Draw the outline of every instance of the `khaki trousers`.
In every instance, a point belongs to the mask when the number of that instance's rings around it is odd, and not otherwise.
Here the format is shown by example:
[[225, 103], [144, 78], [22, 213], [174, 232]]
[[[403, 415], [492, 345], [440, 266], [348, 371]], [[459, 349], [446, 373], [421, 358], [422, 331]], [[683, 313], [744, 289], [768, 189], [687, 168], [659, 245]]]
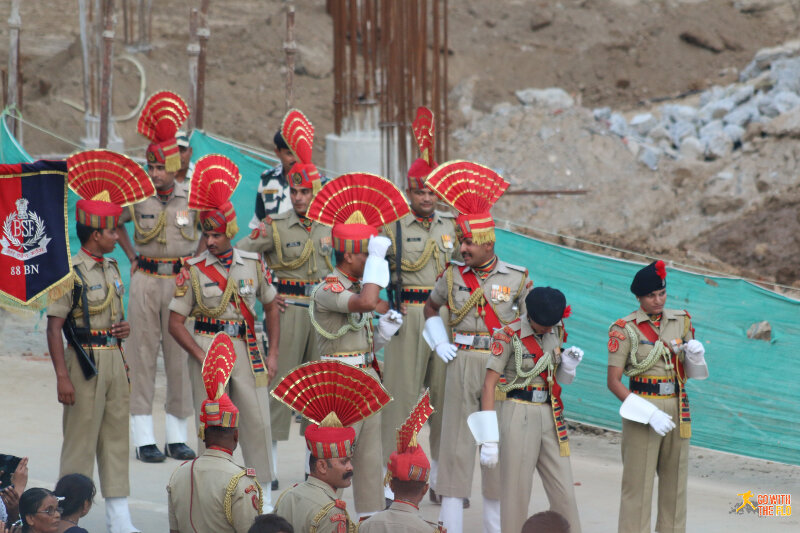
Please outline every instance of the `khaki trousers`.
[[[288, 305], [286, 311], [280, 314], [280, 330], [279, 353], [277, 375], [273, 380], [269, 390], [273, 390], [288, 373], [301, 364], [313, 361], [319, 360], [319, 354], [317, 349], [316, 334], [311, 326], [308, 308], [294, 305]], [[291, 413], [290, 409], [270, 396], [270, 409], [272, 436], [273, 440], [280, 441], [288, 441], [291, 424]], [[301, 426], [301, 436], [308, 424], [304, 417]]]
[[649, 533], [651, 525], [651, 507], [654, 478], [658, 474], [658, 512], [655, 530], [661, 533], [684, 533], [686, 528], [688, 461], [690, 439], [681, 439], [678, 426], [679, 417], [679, 398], [645, 398], [671, 416], [677, 427], [661, 438], [649, 425], [623, 419], [622, 457], [623, 471], [618, 532], [623, 533]]
[[408, 304], [407, 313], [397, 335], [384, 347], [384, 385], [393, 399], [382, 411], [382, 435], [384, 462], [388, 462], [390, 454], [396, 450], [396, 431], [404, 422], [416, 404], [424, 387], [429, 387], [434, 413], [429, 417], [430, 431], [430, 458], [438, 462], [442, 424], [442, 412], [444, 401], [446, 367], [444, 362], [431, 350], [422, 336], [425, 321], [422, 305]]
[[[232, 371], [226, 392], [239, 411], [238, 427], [245, 466], [255, 468], [258, 481], [266, 485], [272, 480], [271, 463], [271, 437], [268, 393], [268, 387], [256, 388], [245, 343], [242, 339], [236, 338], [233, 342], [237, 359]], [[191, 356], [189, 363], [189, 370], [197, 415], [197, 427], [200, 428], [199, 415], [202, 403], [207, 397], [201, 371], [201, 363]], [[194, 341], [206, 352], [213, 338], [209, 336], [193, 334]], [[198, 454], [205, 450], [204, 443], [198, 438]]]
[[[437, 485], [436, 492], [442, 496], [466, 498], [470, 497], [474, 467], [478, 448], [467, 424], [467, 418], [471, 413], [480, 410], [480, 396], [486, 372], [486, 364], [490, 354], [486, 352], [459, 350], [455, 359], [447, 364], [445, 393]], [[481, 467], [482, 479], [482, 494], [485, 499], [500, 500], [500, 469]]]
[[532, 490], [534, 470], [538, 470], [551, 510], [558, 512], [570, 522], [570, 533], [580, 533], [580, 522], [575, 497], [570, 457], [561, 457], [551, 404], [535, 404], [511, 400], [496, 403], [500, 433], [500, 449], [499, 468], [502, 481], [501, 496], [501, 517], [502, 531], [519, 532], [528, 517], [528, 511]]
[[60, 462], [60, 477], [72, 473], [80, 473], [92, 479], [96, 458], [99, 473], [101, 494], [105, 498], [127, 497], [130, 493], [129, 480], [129, 387], [123, 357], [118, 348], [93, 349], [98, 374], [89, 380], [85, 378], [73, 349], [69, 346], [65, 351], [65, 363], [75, 391], [75, 404], [64, 406], [62, 419], [63, 439]]
[[[353, 472], [353, 480], [352, 484], [356, 513], [370, 513], [384, 510], [385, 504], [383, 485], [383, 462], [381, 448], [381, 421], [382, 411], [367, 418], [362, 422], [352, 426], [356, 432], [355, 450], [352, 458]], [[366, 371], [375, 378], [378, 379], [377, 373], [371, 368]]]
[[187, 362], [188, 356], [168, 332], [168, 323], [170, 312], [168, 308], [175, 289], [175, 277], [159, 278], [137, 270], [132, 276], [128, 306], [128, 319], [131, 329], [131, 333], [125, 344], [127, 361], [130, 367], [131, 389], [131, 403], [130, 410], [132, 415], [152, 415], [157, 359], [160, 347], [163, 352], [164, 364], [167, 381], [165, 412], [179, 418], [185, 418], [193, 415], [193, 409]]

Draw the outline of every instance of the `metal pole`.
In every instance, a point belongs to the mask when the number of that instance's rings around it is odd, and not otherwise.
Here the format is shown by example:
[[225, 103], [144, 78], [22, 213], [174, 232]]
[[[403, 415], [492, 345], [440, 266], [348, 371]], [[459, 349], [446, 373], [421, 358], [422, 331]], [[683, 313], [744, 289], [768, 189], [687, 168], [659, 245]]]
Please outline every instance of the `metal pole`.
[[285, 96], [285, 110], [288, 111], [293, 106], [293, 84], [295, 67], [296, 44], [294, 35], [295, 17], [295, 10], [294, 5], [288, 5], [286, 13], [286, 40], [284, 43], [284, 49], [286, 56], [286, 65]]
[[196, 117], [195, 124], [196, 128], [203, 129], [204, 107], [204, 88], [205, 84], [206, 50], [207, 44], [210, 34], [208, 26], [208, 13], [210, 0], [202, 0], [200, 12], [200, 26], [197, 31], [200, 43], [200, 47], [198, 59], [197, 84], [195, 100], [195, 104], [196, 108], [195, 113]]
[[114, 0], [105, 0], [104, 7], [104, 31], [102, 32], [103, 42], [103, 58], [102, 71], [100, 121], [99, 148], [106, 148], [108, 144], [110, 126], [111, 108], [111, 62], [114, 34]]
[[[19, 84], [19, 52], [21, 21], [19, 13], [19, 8], [20, 0], [12, 0], [11, 5], [11, 12], [8, 22], [10, 33], [10, 42], [8, 72], [8, 80], [7, 105], [12, 108], [17, 107], [19, 103], [18, 82]], [[9, 126], [12, 133], [17, 138], [21, 138], [21, 126], [18, 126], [18, 121], [9, 116]], [[20, 110], [17, 108], [17, 114]]]
[[346, 0], [332, 0], [330, 6], [333, 12], [334, 50], [334, 129], [335, 135], [341, 135], [342, 132], [344, 88], [344, 66], [345, 48], [344, 36], [345, 32], [343, 27], [345, 18], [344, 10]]
[[448, 31], [448, 4], [447, 0], [443, 0], [443, 26], [444, 54], [443, 60], [442, 91], [443, 116], [440, 122], [441, 126], [438, 130], [443, 133], [440, 137], [443, 141], [443, 156], [442, 160], [447, 160], [449, 151], [448, 129], [448, 86], [447, 82], [448, 78], [448, 56], [449, 52]]
[[[84, 114], [90, 114], [90, 80], [89, 37], [87, 31], [87, 17], [86, 0], [79, 0], [79, 21], [81, 41], [81, 51], [83, 74], [83, 98]], [[87, 135], [89, 134], [87, 129]]]
[[198, 10], [194, 8], [190, 10], [189, 25], [189, 43], [187, 46], [187, 52], [189, 59], [189, 75], [190, 89], [188, 98], [189, 102], [190, 114], [188, 119], [187, 128], [190, 131], [194, 129], [196, 121], [195, 118], [197, 104], [196, 103], [198, 68], [198, 58], [200, 51], [200, 46], [198, 38]]

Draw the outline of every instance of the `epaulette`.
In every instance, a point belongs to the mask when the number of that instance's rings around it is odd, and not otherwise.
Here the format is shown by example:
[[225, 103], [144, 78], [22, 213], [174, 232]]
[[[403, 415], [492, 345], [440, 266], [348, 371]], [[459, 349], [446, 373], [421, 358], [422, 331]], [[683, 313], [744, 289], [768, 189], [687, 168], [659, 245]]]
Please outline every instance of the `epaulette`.
[[621, 319], [616, 320], [613, 325], [617, 325], [619, 327], [624, 328], [627, 323], [627, 321], [621, 318]]
[[258, 260], [261, 258], [261, 254], [260, 254], [253, 252], [246, 251], [236, 248], [239, 253], [240, 257], [248, 259]]
[[527, 277], [528, 273], [528, 269], [526, 267], [507, 263], [505, 265], [509, 268], [516, 271], [523, 272]]
[[344, 286], [336, 275], [332, 274], [325, 277], [323, 290], [329, 290], [334, 293], [340, 293], [345, 290]]
[[288, 218], [292, 214], [293, 210], [288, 210], [281, 213], [277, 213], [272, 215], [268, 215], [262, 220], [267, 224], [271, 224], [275, 220], [283, 220]]
[[679, 316], [688, 315], [688, 313], [686, 310], [678, 309], [673, 309], [675, 310], [671, 310], [674, 315]]
[[455, 219], [455, 215], [450, 212], [444, 211], [435, 211], [437, 212], [435, 213], [439, 215], [439, 218], [448, 219]]
[[245, 468], [244, 471], [246, 476], [251, 477], [256, 477], [256, 472], [255, 468]]
[[191, 258], [186, 261], [186, 264], [190, 265], [194, 265], [206, 259], [207, 255], [208, 255], [208, 251], [206, 250], [199, 255]]

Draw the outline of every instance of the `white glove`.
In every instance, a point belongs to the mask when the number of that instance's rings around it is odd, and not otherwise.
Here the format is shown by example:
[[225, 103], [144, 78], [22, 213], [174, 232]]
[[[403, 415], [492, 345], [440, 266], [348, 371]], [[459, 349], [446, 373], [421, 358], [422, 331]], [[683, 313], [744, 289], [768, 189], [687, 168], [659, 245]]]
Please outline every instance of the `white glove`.
[[705, 349], [701, 342], [693, 339], [684, 344], [684, 353], [685, 354], [684, 365], [686, 375], [690, 378], [701, 380], [707, 378], [709, 374], [707, 365], [704, 357]]
[[672, 420], [672, 417], [663, 411], [658, 409], [656, 409], [651, 416], [648, 423], [653, 428], [655, 432], [661, 436], [665, 436], [670, 431], [675, 428], [675, 424]]
[[572, 383], [576, 375], [576, 368], [582, 359], [584, 352], [579, 348], [573, 346], [561, 352], [561, 361], [556, 372], [556, 378], [559, 383], [564, 385], [568, 385]]
[[499, 447], [497, 442], [486, 442], [481, 446], [480, 457], [480, 465], [490, 468], [494, 468], [498, 464], [499, 458]]
[[581, 361], [584, 354], [583, 350], [575, 346], [572, 346], [563, 351], [561, 355], [561, 365], [566, 371], [574, 373], [575, 370]]
[[658, 409], [655, 405], [633, 393], [630, 393], [620, 407], [620, 414], [622, 417], [632, 421], [650, 425], [659, 435], [663, 436], [676, 426], [670, 416]]
[[456, 346], [450, 343], [442, 318], [438, 315], [429, 318], [425, 321], [425, 325], [423, 331], [423, 337], [431, 349], [435, 351], [437, 355], [446, 363], [447, 363], [456, 357], [457, 351]]
[[362, 277], [362, 281], [364, 284], [369, 283], [375, 284], [383, 288], [384, 288], [388, 285], [390, 278], [389, 266], [387, 261], [381, 257], [376, 256], [378, 255], [369, 254], [365, 263], [364, 270]]
[[384, 260], [387, 251], [391, 244], [391, 240], [384, 236], [372, 236], [369, 241], [368, 246], [368, 252], [370, 256], [374, 256]]
[[378, 331], [381, 336], [388, 341], [400, 328], [403, 322], [402, 314], [395, 310], [390, 309], [387, 313], [381, 316], [378, 321]]

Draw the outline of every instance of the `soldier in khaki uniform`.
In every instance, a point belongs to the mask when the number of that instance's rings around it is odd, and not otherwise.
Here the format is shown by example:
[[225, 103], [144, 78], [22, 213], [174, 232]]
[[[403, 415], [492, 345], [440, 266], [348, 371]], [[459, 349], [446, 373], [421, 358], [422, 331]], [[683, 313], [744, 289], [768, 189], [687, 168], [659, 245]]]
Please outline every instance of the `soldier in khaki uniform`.
[[262, 490], [256, 478], [254, 469], [246, 469], [234, 463], [232, 455], [238, 443], [239, 434], [238, 425], [239, 412], [224, 390], [236, 361], [235, 348], [231, 339], [223, 333], [218, 333], [213, 339], [203, 363], [203, 378], [208, 398], [202, 402], [200, 418], [200, 431], [207, 449], [195, 460], [183, 463], [172, 475], [167, 487], [170, 529], [171, 533], [193, 533], [197, 531], [220, 533], [247, 533], [255, 518], [261, 513], [262, 499]]
[[[623, 402], [619, 412], [624, 421], [622, 446], [623, 472], [618, 532], [623, 533], [644, 533], [650, 531], [650, 516], [654, 476], [658, 472], [658, 513], [655, 530], [661, 533], [681, 533], [686, 531], [686, 514], [689, 442], [691, 434], [691, 421], [685, 383], [687, 378], [704, 379], [708, 377], [703, 345], [695, 339], [689, 315], [686, 311], [666, 309], [666, 269], [663, 261], [656, 261], [638, 271], [630, 287], [641, 308], [612, 324], [609, 330], [608, 388]], [[630, 378], [628, 388], [621, 381], [623, 373]]]
[[566, 424], [563, 413], [564, 405], [561, 399], [561, 384], [571, 384], [584, 352], [574, 346], [562, 351], [561, 345], [566, 336], [563, 320], [570, 314], [563, 293], [549, 287], [537, 287], [526, 296], [527, 314], [493, 334], [492, 355], [488, 362], [481, 400], [481, 411], [470, 416], [470, 428], [481, 446], [481, 464], [490, 468], [498, 464], [502, 481], [501, 498], [501, 525], [503, 531], [520, 531], [528, 515], [534, 470], [538, 470], [552, 510], [568, 518], [573, 533], [580, 533], [580, 524], [574, 491]]
[[345, 502], [339, 498], [338, 492], [351, 485], [355, 467], [351, 460], [357, 438], [352, 425], [369, 419], [391, 400], [377, 379], [362, 370], [338, 361], [319, 361], [302, 365], [288, 374], [272, 392], [272, 396], [298, 411], [312, 423], [306, 430], [305, 439], [310, 455], [310, 474], [307, 480], [283, 492], [277, 502], [275, 512], [286, 519], [297, 532], [337, 533], [354, 533], [358, 528], [347, 512]]
[[[129, 386], [121, 341], [129, 336], [130, 327], [125, 318], [123, 304], [124, 287], [117, 263], [103, 255], [113, 252], [118, 238], [117, 227], [123, 206], [141, 200], [154, 193], [152, 183], [138, 164], [124, 156], [106, 151], [92, 151], [74, 155], [67, 161], [69, 186], [82, 198], [76, 205], [76, 230], [82, 249], [72, 258], [76, 289], [51, 302], [47, 309], [47, 341], [57, 379], [58, 399], [63, 405], [63, 439], [60, 463], [60, 476], [72, 473], [80, 473], [92, 478], [96, 459], [100, 478], [100, 486], [106, 505], [106, 522], [110, 533], [130, 533], [138, 530], [132, 525], [127, 500], [130, 491], [128, 462], [129, 452]], [[61, 329], [68, 335], [69, 346], [65, 351]], [[87, 354], [83, 360], [76, 349]]]
[[163, 90], [153, 95], [144, 107], [139, 119], [139, 131], [151, 133], [147, 152], [148, 172], [156, 188], [155, 195], [123, 212], [121, 223], [134, 221], [134, 248], [124, 227], [120, 227], [120, 244], [131, 262], [131, 288], [128, 306], [132, 332], [127, 347], [131, 379], [131, 415], [132, 435], [137, 459], [146, 462], [161, 462], [166, 458], [156, 444], [152, 417], [157, 357], [162, 349], [167, 381], [165, 455], [182, 460], [194, 458], [195, 454], [187, 445], [187, 423], [193, 411], [186, 353], [168, 333], [169, 305], [182, 262], [197, 251], [200, 234], [197, 228], [196, 212], [187, 209], [188, 184], [176, 183], [175, 176], [180, 164], [179, 156], [165, 154], [174, 152], [173, 147], [177, 148], [176, 134], [178, 125], [188, 116], [188, 107], [178, 95]]
[[446, 531], [439, 525], [425, 521], [420, 515], [419, 505], [429, 487], [428, 482], [431, 472], [431, 465], [421, 446], [417, 441], [417, 434], [433, 411], [431, 404], [429, 391], [426, 391], [400, 428], [396, 430], [396, 444], [389, 460], [386, 483], [390, 485], [395, 499], [388, 508], [370, 517], [359, 526], [360, 533], [442, 533]]
[[[475, 445], [469, 435], [466, 420], [471, 413], [480, 410], [480, 397], [489, 357], [492, 333], [517, 319], [524, 310], [524, 300], [529, 288], [527, 269], [500, 261], [494, 252], [494, 224], [489, 209], [508, 187], [508, 183], [490, 169], [471, 162], [456, 161], [440, 165], [429, 175], [426, 184], [461, 213], [456, 220], [463, 264], [452, 262], [439, 279], [425, 304], [424, 313], [426, 319], [423, 335], [431, 348], [447, 363], [447, 369], [437, 490], [442, 497], [441, 519], [450, 533], [461, 533], [463, 525], [463, 499], [470, 496], [475, 457]], [[498, 469], [482, 469], [484, 531], [500, 532], [500, 482]], [[443, 304], [448, 307], [453, 337], [451, 341], [439, 312]]]
[[[291, 110], [284, 119], [284, 137], [298, 159], [287, 175], [291, 187], [290, 196], [293, 209], [264, 218], [259, 227], [237, 244], [237, 249], [261, 253], [276, 277], [274, 281], [280, 296], [286, 304], [280, 315], [281, 337], [277, 373], [280, 378], [300, 364], [319, 359], [315, 334], [312, 328], [308, 311], [309, 294], [325, 275], [333, 270], [331, 262], [331, 237], [330, 228], [305, 217], [312, 198], [320, 189], [320, 175], [310, 160], [310, 145], [313, 140], [313, 127], [299, 110]], [[271, 398], [270, 405], [272, 437], [273, 490], [277, 490], [277, 441], [288, 441], [292, 415], [285, 406]], [[305, 428], [304, 422], [301, 427], [301, 435]]]
[[[424, 184], [425, 179], [436, 165], [433, 161], [433, 116], [427, 108], [420, 107], [413, 125], [422, 154], [409, 168], [407, 196], [410, 202], [411, 213], [384, 229], [384, 233], [392, 239], [392, 246], [387, 255], [392, 275], [392, 284], [405, 308], [404, 323], [396, 337], [384, 350], [384, 384], [394, 399], [382, 413], [382, 434], [385, 460], [395, 444], [395, 433], [418, 397], [423, 387], [429, 388], [434, 411], [430, 418], [431, 474], [431, 498], [436, 499], [435, 494], [446, 370], [445, 364], [433, 352], [421, 336], [424, 325], [423, 306], [437, 278], [452, 258], [460, 259], [455, 232], [455, 220], [451, 214], [435, 210], [437, 197], [433, 191]], [[401, 264], [400, 281], [396, 261], [399, 256]]]
[[[374, 353], [389, 341], [402, 323], [401, 313], [389, 309], [388, 302], [379, 299], [380, 289], [386, 286], [389, 280], [388, 264], [384, 258], [390, 242], [389, 238], [377, 236], [379, 226], [393, 221], [408, 212], [408, 206], [399, 190], [389, 182], [377, 176], [365, 174], [349, 174], [330, 181], [314, 199], [309, 207], [308, 217], [332, 227], [332, 244], [336, 257], [336, 268], [312, 291], [309, 312], [316, 335], [321, 360], [335, 360], [367, 370], [377, 378]], [[355, 507], [360, 516], [383, 510], [385, 504], [381, 483], [383, 459], [381, 448], [381, 416], [373, 416], [355, 428], [359, 445], [353, 457]], [[377, 333], [372, 331], [373, 310], [383, 314], [379, 320]], [[348, 209], [342, 209], [336, 204], [340, 198]]]
[[[237, 230], [235, 212], [228, 199], [240, 180], [238, 169], [229, 159], [218, 155], [207, 155], [197, 161], [189, 203], [190, 208], [199, 210], [207, 251], [188, 261], [189, 273], [178, 275], [175, 296], [170, 304], [169, 332], [190, 355], [189, 368], [194, 400], [197, 410], [204, 395], [200, 371], [202, 361], [214, 335], [222, 331], [232, 337], [238, 359], [232, 371], [229, 394], [241, 411], [243, 456], [247, 465], [254, 467], [260, 479], [271, 480], [268, 384], [276, 369], [279, 328], [278, 308], [274, 301], [276, 293], [265, 266], [258, 255], [232, 248], [230, 240]], [[256, 297], [264, 304], [270, 349], [265, 362], [254, 332], [254, 308]], [[185, 327], [186, 317], [195, 317], [192, 334]], [[265, 498], [265, 510], [271, 511], [270, 491]]]

